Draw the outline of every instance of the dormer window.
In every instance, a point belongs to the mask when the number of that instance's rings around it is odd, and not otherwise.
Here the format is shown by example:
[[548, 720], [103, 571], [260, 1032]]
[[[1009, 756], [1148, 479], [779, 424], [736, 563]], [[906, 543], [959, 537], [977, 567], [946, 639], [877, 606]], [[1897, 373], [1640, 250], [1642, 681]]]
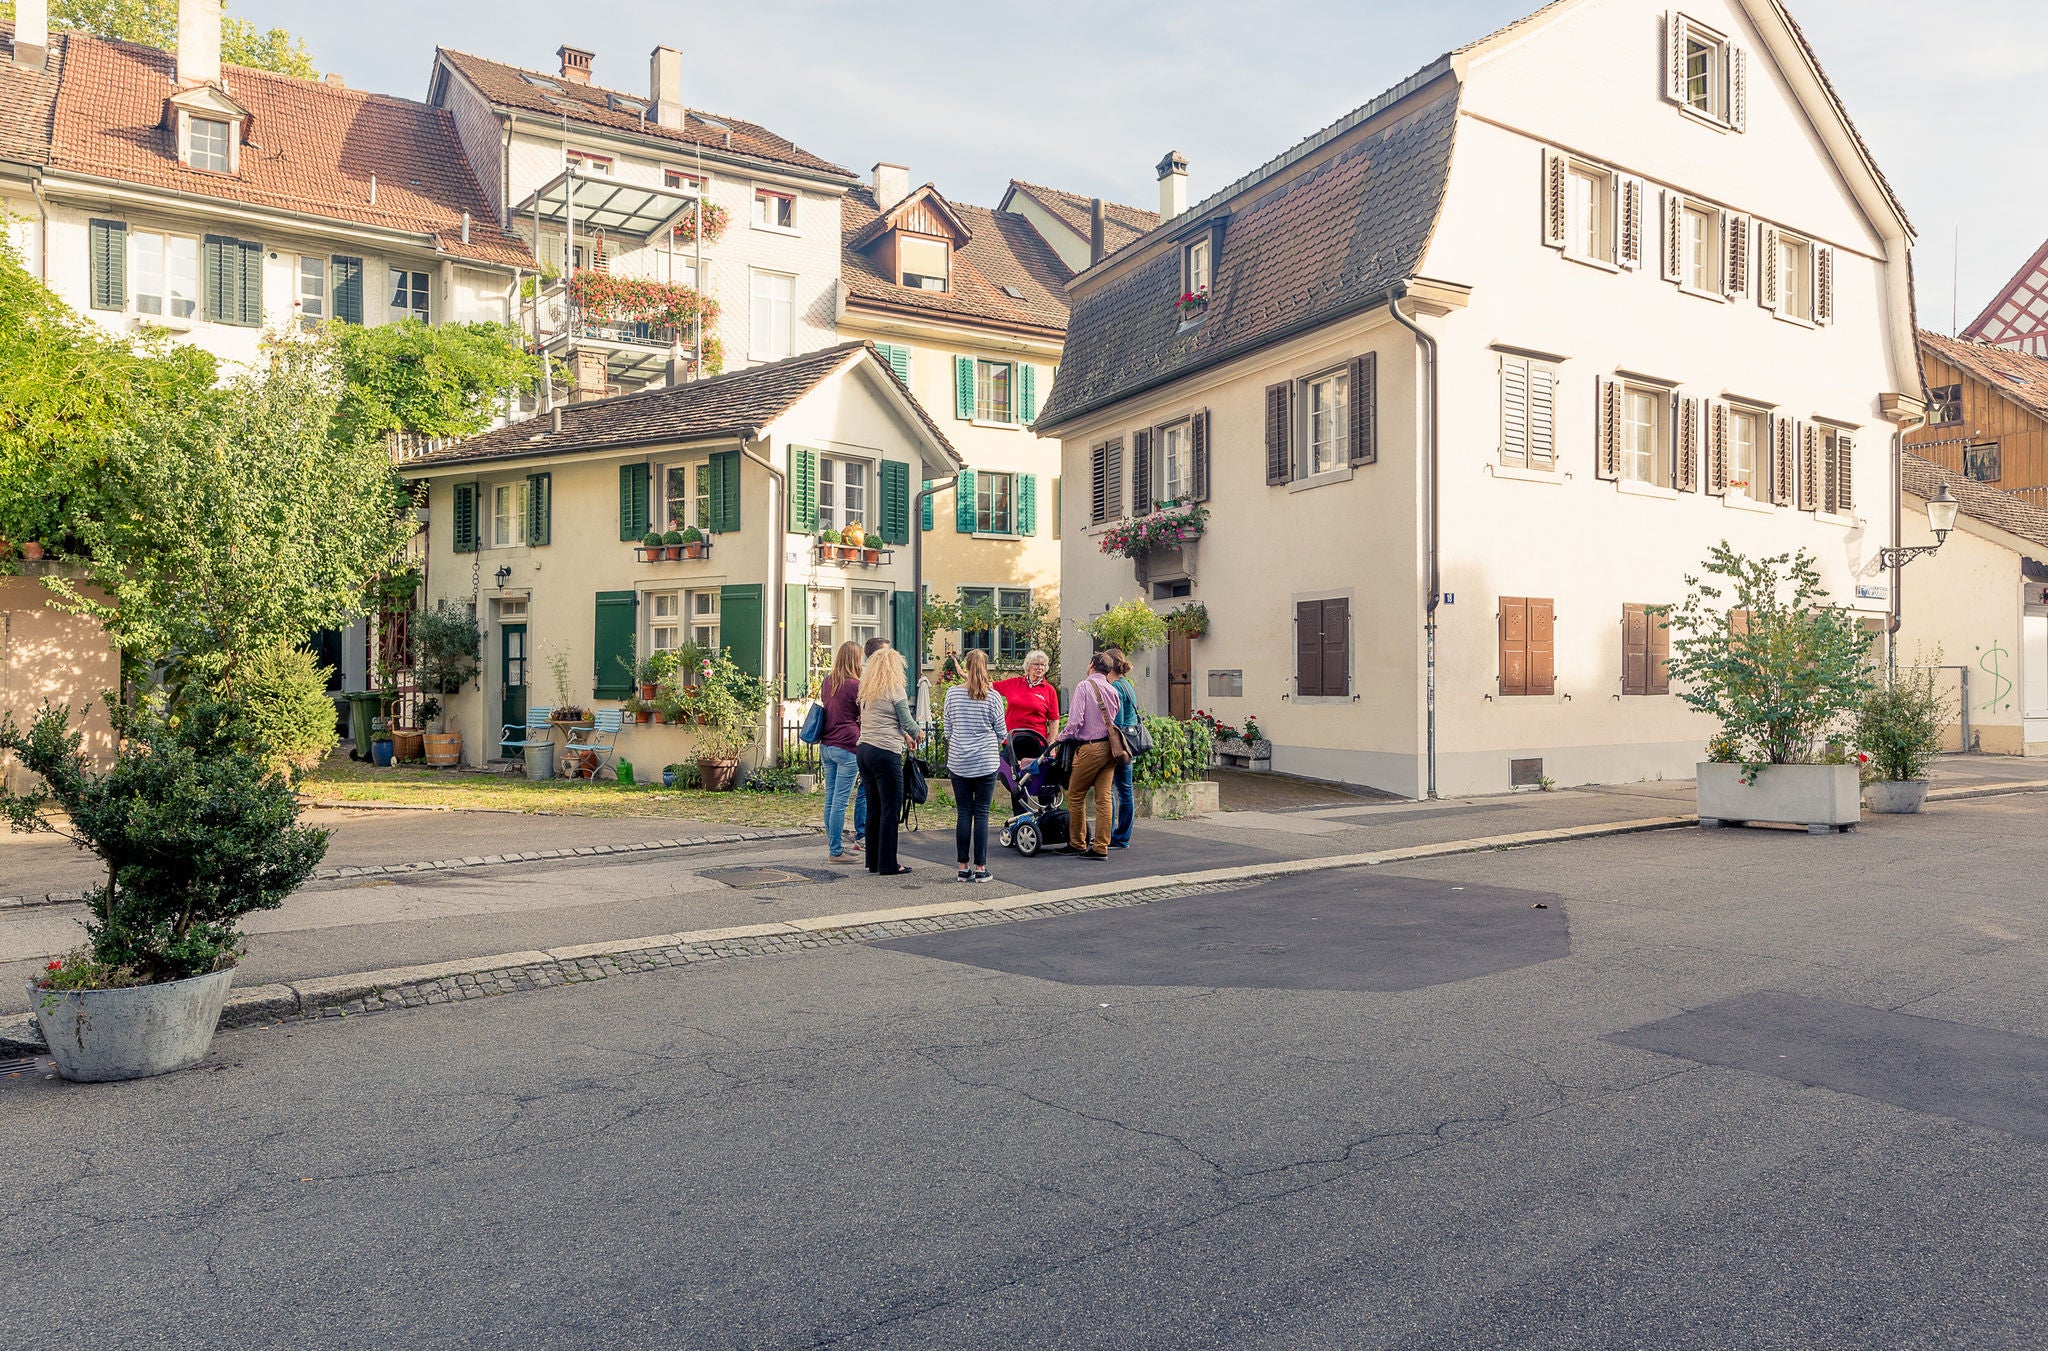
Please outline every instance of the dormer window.
[[232, 125], [226, 121], [210, 118], [194, 117], [190, 120], [186, 161], [192, 168], [221, 173], [230, 172]]
[[224, 88], [211, 84], [200, 84], [173, 94], [165, 101], [161, 126], [172, 136], [178, 163], [195, 170], [230, 175], [239, 173], [239, 149], [252, 130], [250, 113], [230, 97]]
[[1188, 243], [1184, 250], [1184, 265], [1183, 292], [1205, 297], [1210, 287], [1212, 270], [1211, 243], [1207, 236]]
[[915, 289], [944, 292], [948, 289], [950, 246], [946, 240], [898, 234], [897, 253], [900, 270], [900, 284]]

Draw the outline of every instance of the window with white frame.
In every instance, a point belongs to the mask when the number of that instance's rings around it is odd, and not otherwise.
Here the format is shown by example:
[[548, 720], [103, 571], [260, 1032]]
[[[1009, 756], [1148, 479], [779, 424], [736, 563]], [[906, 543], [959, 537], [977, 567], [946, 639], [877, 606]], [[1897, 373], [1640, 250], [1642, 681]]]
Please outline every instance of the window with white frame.
[[297, 276], [297, 298], [300, 314], [303, 320], [316, 323], [328, 317], [329, 309], [328, 276], [328, 259], [323, 256], [301, 256], [298, 261]]
[[233, 133], [232, 124], [227, 121], [209, 118], [193, 117], [189, 120], [188, 133], [187, 162], [191, 168], [226, 173], [230, 170], [230, 140]]
[[1572, 160], [1565, 168], [1565, 249], [1569, 255], [1604, 263], [1615, 262], [1614, 195], [1614, 175], [1603, 169]]
[[835, 651], [839, 641], [840, 611], [843, 592], [813, 588], [809, 592], [809, 627], [810, 643], [813, 650]]
[[1668, 393], [1662, 389], [1629, 385], [1622, 390], [1621, 458], [1620, 468], [1622, 480], [1666, 486], [1665, 456]]
[[423, 322], [430, 322], [430, 297], [429, 274], [425, 272], [394, 268], [390, 270], [391, 286], [390, 317], [394, 319], [416, 318]]
[[794, 353], [794, 293], [795, 279], [792, 275], [754, 270], [751, 275], [750, 351], [754, 358], [760, 360], [779, 360]]
[[1726, 41], [1715, 39], [1699, 28], [1689, 25], [1682, 37], [1683, 97], [1687, 106], [1718, 120], [1724, 116], [1727, 51]]
[[1008, 535], [1016, 533], [1015, 506], [1016, 474], [1004, 472], [978, 471], [974, 477], [976, 504], [976, 533]]
[[933, 291], [948, 290], [951, 248], [947, 240], [912, 236], [899, 232], [897, 236], [897, 250], [900, 284], [909, 288]]
[[664, 651], [679, 647], [683, 641], [684, 593], [677, 591], [649, 593], [646, 598], [649, 628], [647, 647], [649, 651]]
[[581, 151], [571, 150], [566, 153], [567, 164], [580, 176], [589, 177], [604, 177], [608, 178], [613, 176], [613, 161], [608, 157], [596, 155]]
[[754, 196], [754, 223], [757, 227], [793, 232], [796, 200], [794, 194], [757, 187]]
[[691, 172], [673, 169], [663, 169], [664, 187], [675, 190], [682, 190], [702, 194], [706, 183], [703, 177]]
[[133, 234], [135, 273], [134, 301], [137, 313], [187, 319], [196, 313], [200, 296], [199, 267], [199, 241], [192, 237], [143, 231]]
[[1718, 296], [1722, 291], [1720, 253], [1722, 232], [1720, 213], [1711, 208], [1688, 203], [1683, 208], [1680, 222], [1681, 242], [1681, 280], [1689, 289]]
[[1810, 322], [1814, 319], [1813, 246], [1809, 241], [1780, 231], [1778, 235], [1778, 270], [1780, 290], [1779, 313]]
[[1348, 465], [1349, 411], [1349, 374], [1342, 370], [1303, 380], [1303, 461], [1300, 474], [1307, 478]]
[[527, 529], [527, 482], [521, 481], [497, 485], [491, 489], [491, 547], [511, 547], [522, 546], [526, 543]]
[[1021, 588], [978, 587], [961, 587], [958, 593], [964, 606], [993, 606], [997, 621], [992, 628], [979, 632], [963, 632], [963, 650], [981, 650], [997, 665], [1020, 664], [1028, 647], [1028, 635], [1025, 625], [1031, 603], [1031, 590]]
[[975, 417], [977, 421], [1011, 423], [1017, 419], [1013, 395], [1015, 367], [1012, 363], [977, 359], [976, 365]]
[[1765, 414], [1753, 409], [1731, 408], [1728, 413], [1727, 430], [1727, 463], [1728, 487], [1731, 493], [1739, 493], [1758, 501], [1768, 501], [1768, 495], [1760, 490], [1758, 477], [1761, 453], [1765, 443]]
[[1684, 14], [1672, 12], [1666, 16], [1665, 96], [1687, 112], [1729, 130], [1744, 131], [1746, 121], [1746, 56], [1721, 33]]
[[1193, 241], [1186, 245], [1184, 251], [1184, 292], [1201, 296], [1208, 291], [1211, 281], [1212, 264], [1210, 240], [1205, 237]]
[[[1190, 422], [1181, 422], [1161, 428], [1158, 438], [1159, 472], [1155, 481], [1157, 501], [1177, 502], [1193, 496], [1193, 460]], [[1151, 503], [1133, 503], [1133, 509], [1141, 513], [1150, 510]]]
[[720, 591], [716, 589], [691, 590], [686, 596], [686, 605], [690, 640], [711, 654], [720, 651]]
[[886, 636], [886, 618], [889, 593], [875, 590], [856, 590], [851, 593], [851, 603], [847, 639], [864, 645], [872, 639]]
[[857, 522], [865, 527], [870, 523], [867, 510], [870, 467], [867, 461], [828, 455], [820, 457], [818, 494], [820, 530], [840, 529]]
[[671, 464], [663, 467], [659, 480], [662, 490], [661, 513], [662, 529], [679, 531], [694, 526], [701, 530], [709, 528], [709, 463], [700, 462], [696, 464]]

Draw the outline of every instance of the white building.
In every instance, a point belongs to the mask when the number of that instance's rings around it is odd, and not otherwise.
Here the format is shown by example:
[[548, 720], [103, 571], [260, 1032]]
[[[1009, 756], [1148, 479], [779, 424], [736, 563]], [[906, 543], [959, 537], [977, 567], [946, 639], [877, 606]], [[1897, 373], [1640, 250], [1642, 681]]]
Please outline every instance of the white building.
[[[1679, 601], [1710, 547], [1722, 540], [1751, 555], [1810, 549], [1834, 598], [1885, 626], [1889, 583], [1875, 559], [1893, 539], [1896, 422], [1922, 406], [1907, 264], [1911, 228], [1799, 31], [1772, 0], [1563, 0], [1444, 58], [1075, 278], [1066, 354], [1038, 430], [1063, 442], [1065, 611], [1076, 618], [1140, 590], [1162, 607], [1199, 600], [1211, 616], [1208, 636], [1154, 657], [1148, 703], [1199, 706], [1232, 724], [1253, 713], [1274, 745], [1273, 768], [1421, 795], [1689, 775], [1712, 728], [1669, 692], [1663, 634], [1644, 609]], [[1132, 562], [1099, 551], [1105, 530], [1160, 498], [1202, 503], [1209, 518], [1199, 545]]]

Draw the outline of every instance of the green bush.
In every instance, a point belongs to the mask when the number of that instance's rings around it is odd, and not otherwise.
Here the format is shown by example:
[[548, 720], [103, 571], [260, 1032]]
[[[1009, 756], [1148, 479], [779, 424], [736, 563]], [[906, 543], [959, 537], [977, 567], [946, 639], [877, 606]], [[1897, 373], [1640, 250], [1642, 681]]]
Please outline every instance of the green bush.
[[1150, 789], [1197, 781], [1207, 770], [1213, 757], [1213, 740], [1208, 727], [1195, 721], [1182, 722], [1170, 717], [1147, 715], [1143, 721], [1153, 738], [1153, 749], [1134, 763], [1134, 785], [1139, 788]]
[[417, 678], [423, 692], [450, 696], [459, 692], [465, 683], [479, 674], [482, 638], [476, 619], [463, 607], [425, 611], [411, 617], [410, 636]]
[[245, 748], [278, 769], [307, 769], [318, 763], [337, 744], [336, 709], [325, 688], [332, 669], [319, 665], [311, 651], [294, 645], [278, 645], [244, 659], [236, 668], [230, 685], [219, 692], [246, 728]]
[[328, 832], [298, 825], [298, 801], [293, 787], [240, 747], [247, 734], [223, 704], [202, 701], [174, 721], [149, 713], [112, 709], [121, 744], [112, 766], [103, 771], [81, 752], [82, 735], [68, 728], [68, 708], [46, 706], [25, 732], [9, 716], [0, 720], [0, 751], [10, 751], [41, 782], [23, 794], [0, 788], [0, 805], [15, 830], [60, 832], [92, 851], [107, 867], [107, 881], [87, 894], [90, 959], [133, 984], [184, 979], [233, 965], [243, 949], [237, 919], [252, 911], [274, 909], [311, 875], [326, 851]]
[[1871, 756], [1879, 776], [1888, 780], [1911, 780], [1925, 777], [1928, 765], [1941, 750], [1946, 726], [1956, 715], [1956, 701], [1941, 688], [1938, 651], [1933, 663], [1904, 668], [1894, 674], [1889, 684], [1873, 690], [1866, 698], [1859, 715], [1855, 733], [1856, 744]]

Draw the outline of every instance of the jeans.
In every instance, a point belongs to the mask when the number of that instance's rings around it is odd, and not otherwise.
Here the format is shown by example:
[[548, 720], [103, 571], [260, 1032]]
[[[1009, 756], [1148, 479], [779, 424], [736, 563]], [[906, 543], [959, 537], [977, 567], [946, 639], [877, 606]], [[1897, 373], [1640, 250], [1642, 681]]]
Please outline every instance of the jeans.
[[[1085, 742], [1077, 747], [1068, 788], [1069, 835], [1067, 848], [1071, 852], [1090, 852], [1106, 858], [1113, 824], [1112, 794], [1114, 778], [1107, 742]], [[1091, 796], [1094, 803], [1093, 831], [1084, 830], [1087, 804]]]
[[824, 824], [830, 855], [835, 858], [843, 854], [843, 833], [846, 810], [858, 780], [858, 764], [855, 752], [832, 746], [820, 746], [820, 754], [823, 771], [824, 793]]
[[957, 863], [964, 867], [971, 862], [975, 868], [985, 868], [987, 863], [989, 812], [997, 776], [992, 774], [976, 777], [950, 776], [957, 809], [956, 832]]
[[1110, 842], [1112, 847], [1128, 846], [1132, 834], [1134, 811], [1133, 764], [1127, 763], [1115, 767], [1113, 781], [1114, 809], [1114, 826], [1111, 832]]
[[869, 820], [867, 867], [869, 871], [887, 875], [894, 875], [899, 869], [897, 854], [899, 823], [903, 801], [903, 754], [861, 744], [856, 751], [866, 795]]
[[864, 780], [860, 774], [856, 758], [856, 765], [852, 791], [854, 806], [854, 833], [856, 842], [866, 839], [869, 809]]

